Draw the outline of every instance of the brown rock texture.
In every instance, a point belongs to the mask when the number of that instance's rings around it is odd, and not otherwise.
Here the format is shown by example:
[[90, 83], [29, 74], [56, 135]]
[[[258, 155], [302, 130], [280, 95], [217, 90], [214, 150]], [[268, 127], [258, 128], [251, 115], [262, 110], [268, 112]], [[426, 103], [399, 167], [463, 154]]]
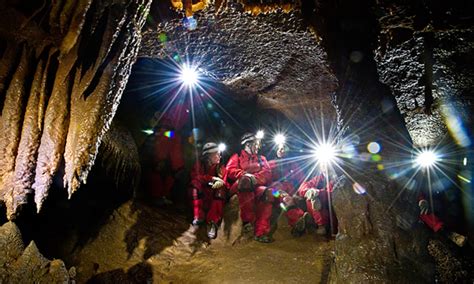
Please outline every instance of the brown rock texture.
[[59, 260], [48, 260], [41, 254], [33, 241], [25, 248], [23, 243], [21, 234], [17, 226], [12, 222], [6, 222], [0, 229], [0, 262], [1, 266], [0, 273], [0, 281], [3, 283], [68, 283], [71, 279], [63, 261]]
[[8, 218], [14, 218], [20, 207], [27, 203], [28, 196], [34, 196], [38, 212], [46, 198], [53, 179], [63, 160], [65, 165], [64, 183], [70, 196], [84, 183], [96, 157], [100, 143], [111, 123], [140, 44], [140, 30], [143, 25], [151, 1], [46, 1], [43, 6], [24, 2], [13, 5], [3, 2], [0, 6], [0, 15], [7, 18], [0, 28], [0, 38], [7, 43], [0, 50], [2, 58], [0, 69], [2, 106], [0, 148], [0, 196], [6, 205]]

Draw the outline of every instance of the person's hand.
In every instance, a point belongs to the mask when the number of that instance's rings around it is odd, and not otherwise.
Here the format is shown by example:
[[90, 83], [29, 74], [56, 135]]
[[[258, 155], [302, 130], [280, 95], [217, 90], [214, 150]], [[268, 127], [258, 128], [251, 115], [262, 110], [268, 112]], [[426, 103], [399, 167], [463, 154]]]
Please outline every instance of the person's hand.
[[252, 183], [252, 185], [256, 185], [256, 178], [253, 174], [247, 173], [245, 174], [244, 175], [244, 176], [250, 178], [250, 179]]
[[308, 200], [312, 200], [316, 199], [318, 195], [318, 191], [316, 189], [312, 188], [311, 188], [307, 190], [304, 197]]
[[421, 200], [420, 200], [418, 204], [420, 209], [420, 214], [424, 215], [427, 214], [428, 214], [429, 209], [429, 205], [427, 200], [423, 199]]
[[224, 186], [224, 182], [221, 178], [217, 177], [212, 177], [213, 182], [212, 187], [213, 189], [217, 189], [222, 187]]

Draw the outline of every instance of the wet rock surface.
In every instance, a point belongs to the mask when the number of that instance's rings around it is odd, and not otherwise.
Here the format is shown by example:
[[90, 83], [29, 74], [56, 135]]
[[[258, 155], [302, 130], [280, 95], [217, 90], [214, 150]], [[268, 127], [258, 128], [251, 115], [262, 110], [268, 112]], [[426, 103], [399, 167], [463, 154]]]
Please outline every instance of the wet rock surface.
[[359, 181], [363, 181], [359, 185], [365, 189], [365, 193], [361, 194], [355, 191], [351, 182], [345, 178], [340, 178], [336, 185], [333, 200], [334, 209], [337, 215], [339, 223], [339, 232], [335, 243], [336, 257], [332, 271], [339, 282], [348, 279], [353, 283], [368, 281], [382, 281], [411, 282], [434, 282], [434, 266], [426, 250], [429, 236], [417, 219], [415, 199], [398, 198], [398, 187], [379, 174], [362, 176], [352, 176]]
[[[416, 146], [432, 145], [445, 138], [445, 134], [448, 129], [458, 144], [464, 147], [469, 145], [467, 138], [458, 136], [464, 131], [465, 124], [471, 123], [468, 114], [472, 109], [472, 100], [468, 94], [474, 83], [473, 70], [474, 63], [472, 55], [474, 50], [474, 39], [472, 35], [472, 17], [467, 17], [465, 13], [472, 5], [460, 2], [450, 5], [439, 3], [422, 4], [420, 0], [409, 4], [396, 3], [379, 7], [378, 18], [381, 30], [376, 59], [381, 81], [389, 86], [397, 100], [398, 106], [405, 119], [408, 130]], [[460, 124], [460, 128], [453, 125]]]

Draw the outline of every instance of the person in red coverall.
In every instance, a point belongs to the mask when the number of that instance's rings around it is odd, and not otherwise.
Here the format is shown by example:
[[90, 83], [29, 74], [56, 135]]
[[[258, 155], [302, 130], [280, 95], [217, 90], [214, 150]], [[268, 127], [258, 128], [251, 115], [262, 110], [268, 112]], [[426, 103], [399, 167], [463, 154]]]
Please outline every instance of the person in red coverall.
[[[317, 225], [316, 233], [319, 235], [325, 235], [329, 232], [327, 227], [330, 225], [330, 213], [334, 212], [330, 209], [330, 205], [328, 196], [333, 190], [333, 182], [331, 181], [327, 184], [326, 178], [323, 174], [319, 174], [307, 181], [302, 183], [297, 192], [297, 196], [302, 197], [306, 200], [307, 213], [296, 207], [294, 199], [290, 198], [283, 200], [283, 204], [285, 205], [290, 225], [294, 223], [292, 234], [296, 236], [302, 235], [304, 232], [308, 223], [313, 222]], [[333, 231], [337, 231], [337, 219], [333, 213], [332, 218], [334, 227]]]
[[184, 160], [182, 152], [181, 136], [176, 133], [172, 122], [168, 117], [163, 116], [155, 128], [154, 134], [154, 139], [152, 153], [151, 169], [148, 174], [148, 183], [150, 195], [153, 200], [152, 202], [157, 205], [164, 205], [173, 203], [167, 198], [169, 198], [177, 176], [184, 167]]
[[239, 199], [240, 213], [243, 224], [243, 229], [244, 233], [253, 231], [255, 225], [255, 240], [261, 242], [268, 243], [274, 240], [269, 236], [270, 230], [269, 220], [272, 213], [272, 204], [269, 198], [271, 195], [271, 190], [266, 187], [271, 181], [272, 176], [270, 167], [265, 157], [258, 154], [260, 142], [253, 133], [245, 133], [241, 139], [241, 144], [243, 148], [240, 153], [232, 155], [226, 166], [226, 180], [232, 184], [231, 189], [232, 193], [237, 193]]
[[223, 209], [225, 201], [227, 185], [224, 181], [225, 167], [220, 164], [221, 154], [216, 143], [211, 142], [205, 144], [203, 147], [200, 160], [196, 162], [191, 172], [191, 185], [190, 189], [192, 198], [193, 208], [193, 226], [199, 226], [207, 220], [208, 226], [208, 237], [214, 240], [217, 236], [217, 229], [223, 215]]
[[[304, 180], [304, 174], [300, 167], [293, 161], [285, 159], [288, 147], [284, 145], [279, 145], [276, 154], [277, 159], [269, 161], [272, 172], [272, 180], [274, 181], [271, 186], [273, 195], [275, 199], [276, 203], [285, 205], [283, 207], [288, 220], [288, 224], [292, 227], [292, 234], [299, 236], [299, 232], [305, 229], [300, 227], [305, 225], [304, 216], [304, 212], [300, 209], [296, 207], [296, 203], [292, 196], [295, 194], [298, 187]], [[286, 203], [289, 206], [285, 206]]]
[[418, 197], [418, 202], [420, 213], [419, 217], [421, 221], [427, 225], [433, 232], [443, 234], [457, 245], [463, 247], [467, 241], [467, 237], [456, 232], [449, 230], [445, 224], [439, 216], [440, 212], [436, 212], [432, 209], [439, 209], [444, 207], [442, 203], [443, 199], [443, 192], [433, 191], [431, 199], [433, 203], [431, 207], [427, 199], [429, 198], [422, 190]]

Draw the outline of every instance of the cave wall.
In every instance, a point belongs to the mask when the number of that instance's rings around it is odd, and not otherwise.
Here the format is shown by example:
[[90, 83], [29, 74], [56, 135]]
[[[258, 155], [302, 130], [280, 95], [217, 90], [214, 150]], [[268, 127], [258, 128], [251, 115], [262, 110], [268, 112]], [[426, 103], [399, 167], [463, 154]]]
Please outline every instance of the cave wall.
[[473, 16], [468, 12], [474, 9], [473, 4], [465, 1], [455, 1], [446, 4], [441, 1], [404, 3], [401, 0], [383, 4], [376, 8], [377, 17], [381, 30], [376, 54], [377, 66], [381, 81], [390, 87], [407, 125], [408, 130], [416, 146], [433, 146], [444, 140], [453, 141], [461, 147], [471, 147], [471, 137], [472, 121], [469, 114], [472, 110], [472, 87], [474, 83], [473, 64], [474, 39], [472, 35]]
[[54, 176], [63, 162], [65, 168], [63, 180], [70, 196], [85, 182], [96, 157], [100, 143], [114, 116], [133, 63], [137, 55], [141, 39], [140, 31], [150, 6], [150, 1], [46, 1], [42, 3], [31, 3], [27, 1], [1, 1], [0, 14], [4, 20], [0, 26], [1, 59], [0, 74], [0, 95], [2, 106], [0, 148], [0, 196], [6, 205], [8, 218], [14, 218], [29, 198], [34, 198], [38, 212], [46, 198]]

